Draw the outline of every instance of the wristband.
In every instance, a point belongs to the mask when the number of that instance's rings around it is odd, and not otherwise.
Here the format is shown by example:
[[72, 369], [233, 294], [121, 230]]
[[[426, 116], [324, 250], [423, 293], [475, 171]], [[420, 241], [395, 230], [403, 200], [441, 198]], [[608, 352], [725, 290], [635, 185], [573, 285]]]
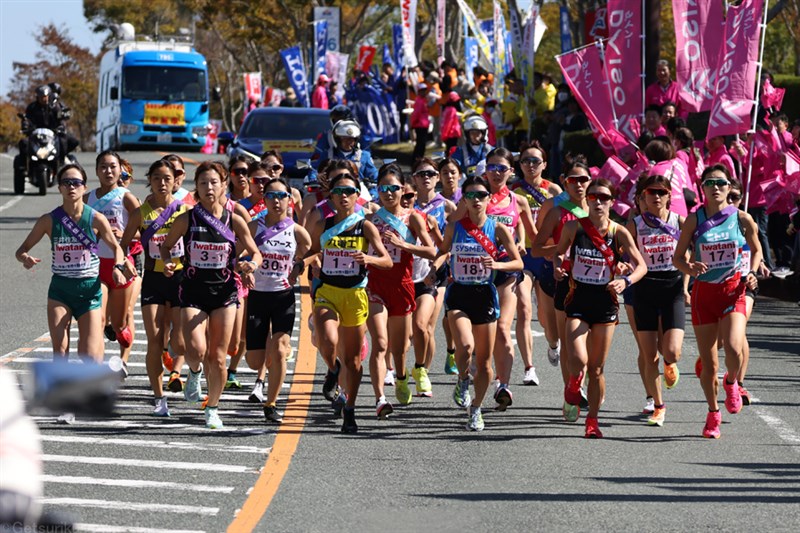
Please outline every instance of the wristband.
[[620, 277], [626, 282], [626, 288], [631, 286], [632, 284], [632, 282], [629, 276], [625, 275]]
[[752, 274], [753, 276], [757, 278], [757, 274], [756, 272], [751, 270], [748, 274], [748, 275]]
[[125, 269], [125, 263], [119, 263], [121, 264], [116, 264], [114, 265], [114, 269], [118, 270], [123, 273], [124, 273]]

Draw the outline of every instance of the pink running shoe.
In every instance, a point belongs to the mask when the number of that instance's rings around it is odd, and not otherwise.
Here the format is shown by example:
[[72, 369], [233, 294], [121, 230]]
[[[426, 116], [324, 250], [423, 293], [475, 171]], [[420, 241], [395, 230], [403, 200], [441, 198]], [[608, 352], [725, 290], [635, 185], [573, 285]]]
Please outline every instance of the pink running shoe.
[[581, 391], [580, 389], [583, 378], [583, 372], [581, 372], [578, 377], [569, 376], [569, 381], [564, 390], [564, 397], [567, 404], [574, 405], [579, 405], [581, 402]]
[[752, 397], [749, 391], [745, 387], [740, 384], [738, 384], [739, 393], [742, 399], [742, 403], [745, 407], [751, 405], [752, 401]]
[[726, 372], [723, 378], [723, 387], [726, 393], [725, 406], [729, 413], [734, 414], [738, 413], [742, 408], [742, 400], [737, 383], [729, 384], [728, 381], [728, 373]]
[[708, 412], [705, 426], [703, 430], [702, 434], [704, 438], [712, 438], [716, 439], [720, 438], [721, 432], [720, 434], [721, 414], [720, 410], [715, 412]]
[[117, 333], [117, 342], [124, 348], [130, 347], [133, 341], [133, 336], [131, 330], [127, 326]]

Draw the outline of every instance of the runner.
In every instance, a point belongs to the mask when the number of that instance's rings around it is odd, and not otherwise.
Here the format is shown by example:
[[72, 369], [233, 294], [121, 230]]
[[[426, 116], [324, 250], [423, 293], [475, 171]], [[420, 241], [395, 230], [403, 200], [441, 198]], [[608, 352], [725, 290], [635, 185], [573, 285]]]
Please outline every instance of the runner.
[[[523, 267], [510, 230], [503, 224], [499, 223], [487, 216], [486, 211], [491, 195], [489, 183], [482, 177], [467, 178], [461, 189], [468, 216], [448, 224], [439, 256], [450, 253], [450, 265], [453, 281], [448, 287], [445, 299], [447, 316], [456, 345], [456, 361], [459, 376], [452, 396], [457, 405], [468, 409], [467, 429], [480, 432], [484, 427], [481, 405], [493, 376], [492, 355], [500, 310], [498, 292], [492, 278], [499, 272], [515, 272]], [[470, 358], [475, 355], [474, 397], [470, 397]], [[503, 258], [501, 248], [508, 256]]]
[[672, 258], [685, 218], [670, 211], [671, 189], [671, 180], [659, 174], [641, 177], [637, 184], [636, 197], [642, 199], [643, 213], [628, 221], [627, 228], [636, 242], [648, 271], [641, 281], [633, 286], [634, 296], [633, 310], [637, 338], [644, 370], [645, 391], [648, 397], [653, 399], [653, 411], [648, 420], [649, 425], [663, 426], [666, 410], [662, 392], [659, 364], [659, 350], [664, 358], [664, 383], [667, 389], [671, 389], [677, 385], [680, 375], [677, 363], [680, 359], [685, 326], [685, 314], [688, 280], [672, 263]]
[[[392, 261], [392, 267], [388, 270], [370, 266], [367, 290], [369, 302], [369, 316], [367, 320], [372, 346], [369, 366], [372, 384], [376, 399], [376, 413], [379, 419], [384, 419], [393, 412], [393, 407], [386, 399], [384, 392], [384, 381], [387, 351], [391, 352], [397, 372], [395, 394], [400, 405], [409, 405], [412, 398], [406, 366], [406, 356], [412, 331], [412, 314], [416, 308], [414, 284], [412, 277], [413, 257], [418, 256], [424, 259], [433, 260], [437, 254], [428, 233], [425, 218], [413, 209], [404, 208], [401, 203], [405, 182], [401, 168], [393, 163], [379, 168], [377, 182], [382, 208], [367, 217], [375, 226]], [[412, 372], [418, 396], [432, 396], [432, 388], [425, 365], [425, 349], [415, 353], [415, 363]], [[416, 244], [418, 238], [421, 245]]]
[[[742, 365], [746, 323], [746, 289], [756, 290], [757, 286], [755, 271], [760, 265], [762, 252], [755, 223], [748, 214], [729, 204], [727, 199], [732, 179], [727, 167], [716, 164], [706, 168], [702, 174], [702, 184], [705, 201], [703, 207], [688, 216], [673, 258], [674, 265], [685, 274], [696, 277], [692, 292], [692, 322], [702, 363], [700, 380], [708, 405], [708, 413], [702, 435], [707, 438], [719, 438], [721, 419], [717, 398], [719, 385], [717, 378], [718, 367], [717, 340], [720, 333], [723, 338], [726, 372], [723, 379], [723, 387], [726, 393], [725, 406], [730, 414], [738, 413], [743, 405], [738, 386], [728, 379], [731, 375], [736, 380]], [[746, 243], [751, 252], [748, 274], [742, 277], [743, 261], [741, 249]], [[694, 250], [690, 261], [684, 257], [691, 244]]]
[[558, 366], [559, 352], [559, 338], [552, 298], [542, 291], [538, 280], [543, 277], [546, 260], [541, 257], [535, 258], [530, 255], [532, 242], [536, 235], [536, 224], [538, 215], [542, 205], [547, 199], [556, 196], [562, 192], [559, 186], [546, 180], [541, 176], [547, 167], [547, 154], [536, 140], [522, 145], [519, 160], [523, 176], [510, 189], [528, 201], [533, 221], [533, 232], [526, 235], [525, 244], [527, 253], [523, 256], [525, 282], [518, 287], [518, 300], [516, 329], [517, 341], [525, 368], [524, 385], [538, 385], [539, 381], [533, 362], [533, 342], [530, 325], [532, 320], [532, 305], [530, 292], [523, 289], [532, 283], [536, 291], [537, 303], [537, 317], [544, 330], [548, 346], [548, 359], [552, 366]]
[[248, 175], [248, 167], [254, 161], [251, 157], [240, 154], [229, 159], [228, 167], [230, 178], [228, 198], [239, 203], [250, 196], [250, 181]]
[[[585, 426], [585, 438], [603, 438], [597, 418], [605, 393], [604, 365], [610, 348], [619, 313], [618, 294], [644, 276], [647, 269], [631, 235], [625, 228], [609, 219], [610, 209], [616, 192], [608, 180], [598, 178], [589, 185], [586, 196], [590, 207], [588, 217], [566, 222], [561, 232], [554, 259], [554, 273], [559, 285], [568, 285], [568, 292], [565, 298], [566, 330], [569, 347], [567, 351], [570, 374], [569, 382], [564, 391], [565, 400], [563, 410], [564, 418], [571, 422], [576, 421], [579, 415], [581, 399], [580, 387], [584, 377], [584, 369], [588, 367], [588, 394], [589, 406]], [[636, 268], [620, 261], [622, 250], [626, 250]]]
[[442, 189], [440, 194], [446, 199], [457, 205], [461, 197], [461, 190], [459, 186], [459, 182], [461, 174], [458, 162], [452, 158], [446, 157], [439, 161], [438, 166], [439, 176], [441, 183]]
[[[360, 184], [350, 162], [343, 162], [342, 169], [338, 164], [329, 169], [331, 201], [336, 215], [318, 219], [311, 228], [312, 248], [310, 254], [319, 254], [315, 260], [319, 273], [320, 285], [315, 289], [314, 319], [318, 348], [329, 369], [322, 392], [333, 391], [342, 369], [345, 400], [342, 433], [356, 433], [358, 429], [354, 409], [363, 371], [360, 354], [368, 311], [368, 301], [365, 289], [367, 282], [367, 266], [389, 269], [393, 263], [382, 243], [380, 235], [372, 223], [364, 219], [362, 212], [356, 210]], [[370, 245], [377, 255], [367, 254]], [[333, 362], [336, 354], [338, 361]]]
[[[100, 187], [84, 195], [84, 202], [107, 218], [117, 239], [121, 238], [131, 212], [140, 206], [139, 200], [125, 188], [119, 187], [121, 168], [120, 156], [115, 152], [107, 150], [98, 154], [96, 161], [96, 174], [100, 182]], [[98, 254], [100, 258], [100, 279], [104, 286], [103, 291], [103, 316], [109, 316], [120, 346], [120, 356], [122, 360], [122, 376], [128, 377], [127, 364], [135, 334], [135, 325], [129, 306], [133, 289], [133, 278], [129, 279], [122, 285], [117, 285], [112, 278], [112, 271], [116, 263], [113, 250], [101, 241], [98, 247]]]
[[291, 333], [294, 328], [296, 300], [293, 288], [298, 275], [303, 273], [305, 265], [301, 259], [309, 250], [311, 242], [308, 232], [301, 226], [294, 223], [288, 213], [291, 196], [290, 188], [283, 178], [274, 178], [266, 186], [264, 194], [267, 214], [249, 225], [251, 234], [255, 235], [255, 241], [264, 260], [254, 274], [245, 274], [244, 279], [245, 285], [251, 286], [247, 300], [247, 346], [246, 361], [250, 368], [258, 371], [259, 379], [263, 381], [265, 369], [269, 367], [267, 394], [263, 401], [263, 411], [267, 423], [282, 423], [283, 413], [277, 410], [276, 402], [286, 375], [286, 361], [291, 349]]
[[[135, 324], [134, 315], [136, 304], [140, 296], [142, 285], [142, 278], [144, 274], [144, 258], [143, 247], [138, 237], [134, 237], [129, 246], [122, 249], [127, 250], [137, 271], [137, 275], [131, 286], [131, 292], [130, 299], [128, 303], [128, 323]], [[121, 169], [119, 183], [120, 187], [128, 188], [134, 179], [132, 166], [126, 159], [120, 159], [120, 165]], [[106, 327], [109, 334], [107, 338], [112, 339], [112, 334], [115, 336], [113, 328], [109, 323]]]
[[[248, 230], [246, 221], [221, 204], [220, 200], [225, 194], [227, 175], [225, 168], [218, 162], [204, 162], [199, 165], [195, 174], [195, 184], [198, 203], [195, 208], [177, 217], [160, 248], [161, 257], [166, 257], [182, 237], [187, 250], [185, 272], [179, 290], [181, 321], [187, 345], [186, 356], [190, 369], [183, 394], [188, 402], [197, 403], [201, 401], [200, 373], [202, 364], [205, 368], [208, 385], [208, 396], [205, 411], [206, 428], [221, 429], [223, 424], [218, 414], [218, 404], [225, 382], [225, 358], [235, 319], [238, 294], [233, 272], [236, 262], [234, 243], [236, 238], [242, 240], [243, 248], [252, 254], [253, 260], [241, 262], [238, 267], [245, 273], [252, 273], [261, 262], [261, 256]], [[164, 274], [170, 278], [175, 272], [178, 265], [170, 261], [165, 263]]]
[[32, 229], [15, 254], [16, 259], [27, 269], [31, 269], [42, 260], [28, 253], [46, 234], [51, 240], [52, 262], [52, 278], [48, 292], [47, 311], [49, 332], [52, 343], [54, 360], [65, 359], [69, 356], [69, 329], [73, 316], [78, 323], [78, 356], [101, 364], [104, 356], [102, 299], [101, 282], [99, 278], [100, 262], [98, 255], [98, 245], [101, 240], [112, 253], [114, 263], [110, 275], [116, 285], [123, 285], [136, 274], [132, 264], [127, 261], [106, 217], [84, 204], [83, 195], [86, 189], [87, 177], [83, 168], [75, 164], [67, 164], [59, 169], [56, 178], [62, 198], [62, 205], [51, 212], [39, 217]]
[[[174, 274], [168, 278], [164, 273], [164, 262], [160, 254], [160, 246], [178, 216], [190, 208], [172, 196], [176, 172], [174, 165], [166, 159], [152, 163], [147, 173], [148, 184], [152, 192], [140, 207], [132, 212], [121, 240], [121, 247], [126, 247], [136, 234], [140, 234], [145, 253], [141, 306], [143, 320], [147, 337], [146, 369], [155, 400], [154, 416], [170, 416], [166, 398], [163, 393], [163, 366], [162, 355], [165, 349], [165, 339], [169, 338], [180, 354], [186, 350], [180, 325], [180, 310], [178, 291], [183, 273], [184, 244], [181, 238], [170, 251], [171, 261], [175, 266]], [[170, 384], [175, 388], [175, 380], [180, 381], [179, 373], [170, 371]], [[166, 334], [171, 324], [175, 326], [170, 337]]]

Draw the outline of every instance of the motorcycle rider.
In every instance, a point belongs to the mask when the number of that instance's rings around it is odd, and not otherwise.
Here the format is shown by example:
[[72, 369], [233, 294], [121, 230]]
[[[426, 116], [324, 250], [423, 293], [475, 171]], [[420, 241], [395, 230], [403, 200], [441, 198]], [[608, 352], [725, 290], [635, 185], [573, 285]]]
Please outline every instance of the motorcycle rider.
[[59, 144], [59, 156], [62, 161], [65, 157], [79, 145], [78, 139], [66, 132], [65, 123], [70, 115], [70, 109], [58, 101], [58, 95], [61, 91], [60, 85], [56, 83], [40, 86], [35, 90], [36, 100], [27, 106], [22, 122], [22, 129], [25, 135], [19, 142], [20, 153], [15, 159], [15, 167], [23, 171], [26, 169], [26, 159], [28, 152], [28, 134], [38, 128], [47, 128], [57, 133]]
[[[323, 131], [318, 136], [313, 155], [311, 159], [315, 161], [328, 159], [327, 158], [330, 147], [334, 144], [333, 137], [333, 127], [338, 122], [342, 120], [356, 120], [350, 107], [340, 104], [333, 107], [330, 111], [330, 116], [331, 128]], [[358, 140], [362, 147], [367, 147], [366, 139], [363, 137]]]
[[[375, 183], [378, 172], [373, 162], [370, 151], [361, 148], [359, 141], [361, 134], [361, 128], [355, 120], [349, 119], [339, 120], [333, 127], [332, 134], [333, 145], [332, 143], [323, 159], [345, 159], [354, 162], [359, 170], [359, 179], [363, 183]], [[311, 180], [316, 179], [316, 168], [311, 171]], [[312, 163], [317, 167], [319, 160]]]
[[452, 158], [458, 162], [463, 173], [468, 177], [473, 176], [479, 162], [485, 160], [486, 156], [494, 148], [488, 143], [487, 134], [489, 127], [486, 121], [481, 115], [474, 114], [467, 117], [463, 126], [464, 136], [452, 154]]

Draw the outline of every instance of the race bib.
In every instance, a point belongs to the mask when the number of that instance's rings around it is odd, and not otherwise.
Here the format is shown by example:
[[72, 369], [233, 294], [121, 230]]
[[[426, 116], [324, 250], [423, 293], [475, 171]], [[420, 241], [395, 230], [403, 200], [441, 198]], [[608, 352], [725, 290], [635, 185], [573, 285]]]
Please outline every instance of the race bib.
[[[166, 239], [167, 233], [162, 234], [156, 234], [152, 236], [148, 243], [148, 254], [152, 259], [161, 260], [160, 247]], [[183, 257], [184, 253], [184, 249], [183, 238], [180, 238], [170, 251], [171, 258], [176, 257]]]
[[262, 252], [263, 261], [259, 269], [257, 270], [256, 275], [262, 278], [268, 278], [272, 279], [281, 278], [287, 278], [291, 271], [293, 262], [293, 257], [289, 254], [285, 254], [270, 252]]
[[646, 265], [649, 271], [666, 271], [675, 270], [672, 261], [677, 242], [671, 236], [665, 235], [641, 236], [642, 245], [641, 250]]
[[88, 269], [91, 265], [91, 254], [81, 243], [55, 243], [53, 257], [53, 271], [57, 273], [76, 272]]
[[492, 274], [492, 270], [484, 266], [482, 262], [483, 258], [489, 256], [479, 244], [453, 244], [453, 270], [452, 274], [454, 281], [462, 283], [485, 283], [489, 281]]
[[230, 248], [229, 243], [219, 243], [201, 242], [193, 241], [190, 246], [189, 255], [191, 266], [202, 269], [222, 269], [227, 267], [228, 259]]
[[359, 274], [360, 266], [355, 260], [354, 254], [359, 250], [349, 249], [325, 248], [323, 254], [323, 261], [322, 270], [326, 275], [335, 276], [355, 276]]
[[604, 285], [611, 281], [611, 272], [605, 260], [601, 257], [588, 257], [577, 253], [573, 261], [572, 272], [573, 279], [582, 283], [594, 285]]
[[[384, 242], [384, 246], [392, 260], [393, 263], [400, 263], [401, 259], [402, 250], [391, 244]], [[369, 255], [377, 256], [376, 250], [370, 245], [369, 251]]]
[[749, 274], [750, 270], [751, 256], [751, 252], [749, 248], [740, 250], [741, 256], [740, 271], [743, 279]]
[[699, 245], [700, 257], [700, 261], [706, 264], [709, 269], [730, 268], [735, 265], [738, 253], [738, 245], [733, 241], [723, 241], [715, 243], [702, 243]]

